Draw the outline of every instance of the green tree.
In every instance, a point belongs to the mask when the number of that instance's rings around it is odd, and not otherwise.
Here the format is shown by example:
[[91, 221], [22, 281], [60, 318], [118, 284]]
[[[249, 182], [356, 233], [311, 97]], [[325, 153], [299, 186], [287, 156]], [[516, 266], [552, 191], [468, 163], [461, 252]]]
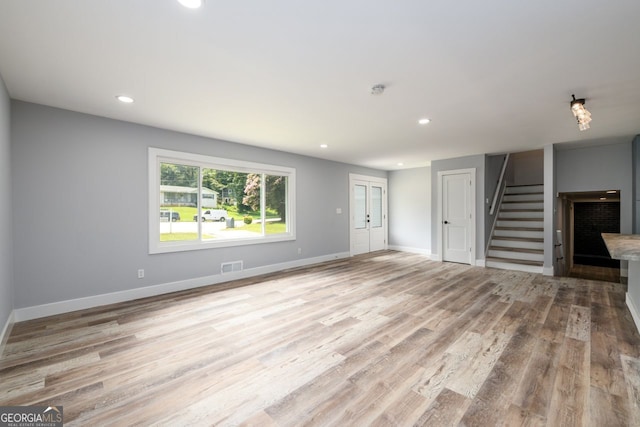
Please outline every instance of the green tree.
[[[238, 206], [238, 211], [242, 213], [247, 212], [251, 209], [256, 210], [260, 209], [260, 181], [261, 175], [207, 168], [202, 168], [202, 187], [216, 191], [221, 196], [224, 190], [234, 199]], [[161, 185], [167, 185], [197, 188], [200, 168], [196, 166], [191, 166], [169, 163], [161, 163]], [[285, 214], [284, 203], [284, 184], [280, 182], [284, 177], [267, 176], [267, 207], [276, 211], [283, 219]]]
[[[282, 176], [269, 175], [265, 175], [266, 190], [265, 199], [266, 208], [276, 211], [283, 222], [286, 221], [286, 177]], [[256, 174], [248, 174], [245, 183], [243, 203], [249, 206], [254, 210], [260, 210], [261, 194], [261, 185], [262, 175]]]
[[191, 166], [167, 163], [161, 163], [161, 185], [166, 185], [190, 187], [198, 187], [198, 176], [199, 168], [195, 166]]
[[237, 204], [239, 204], [238, 208], [241, 209], [244, 195], [244, 189], [248, 173], [234, 172], [222, 170], [216, 170], [216, 179], [222, 187], [221, 190], [226, 189], [232, 199], [234, 199]]
[[217, 178], [217, 170], [213, 169], [206, 169], [206, 168], [202, 170], [202, 186], [209, 189], [216, 191], [220, 194], [223, 188], [225, 188], [224, 184], [220, 183]]

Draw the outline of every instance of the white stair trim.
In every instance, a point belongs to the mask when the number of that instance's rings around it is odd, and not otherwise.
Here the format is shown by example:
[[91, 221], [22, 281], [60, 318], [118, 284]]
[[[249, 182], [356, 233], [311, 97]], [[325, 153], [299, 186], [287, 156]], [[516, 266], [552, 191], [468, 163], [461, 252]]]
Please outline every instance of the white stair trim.
[[486, 253], [486, 266], [489, 267], [538, 273], [544, 273], [544, 200], [544, 185], [530, 185], [526, 186], [509, 186], [505, 188], [505, 192], [500, 205], [497, 210], [495, 223]]

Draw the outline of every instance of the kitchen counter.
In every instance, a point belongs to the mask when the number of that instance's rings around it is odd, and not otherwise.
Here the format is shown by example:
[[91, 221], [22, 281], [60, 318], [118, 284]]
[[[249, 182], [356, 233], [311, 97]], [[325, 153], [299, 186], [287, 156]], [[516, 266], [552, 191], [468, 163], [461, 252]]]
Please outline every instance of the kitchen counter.
[[631, 313], [637, 328], [640, 332], [640, 235], [634, 234], [625, 234], [603, 233], [601, 235], [610, 254], [611, 258], [615, 259], [628, 261], [628, 284], [626, 298], [626, 303]]
[[632, 234], [633, 235], [626, 234], [602, 233], [601, 235], [610, 254], [611, 258], [621, 260], [636, 261], [640, 261], [640, 235]]

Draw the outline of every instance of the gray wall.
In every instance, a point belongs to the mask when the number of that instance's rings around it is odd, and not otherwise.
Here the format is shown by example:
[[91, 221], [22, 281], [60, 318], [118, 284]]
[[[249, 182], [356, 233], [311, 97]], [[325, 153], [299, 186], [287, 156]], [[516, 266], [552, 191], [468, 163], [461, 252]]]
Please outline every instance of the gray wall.
[[13, 281], [13, 235], [11, 199], [11, 170], [10, 141], [11, 137], [10, 126], [10, 101], [9, 96], [1, 76], [0, 77], [0, 199], [4, 202], [0, 203], [0, 335], [13, 309], [13, 292], [14, 288]]
[[633, 212], [633, 233], [638, 233], [640, 230], [640, 135], [636, 135], [632, 142], [633, 168], [633, 191], [634, 195]]
[[485, 223], [485, 210], [483, 201], [485, 200], [485, 155], [476, 155], [458, 158], [433, 161], [431, 165], [431, 210], [432, 214], [431, 229], [432, 242], [431, 243], [432, 253], [438, 253], [437, 228], [438, 191], [437, 184], [437, 180], [438, 172], [442, 171], [475, 168], [476, 170], [476, 259], [485, 259], [484, 249], [485, 235], [484, 231]]
[[532, 185], [543, 184], [544, 180], [544, 150], [535, 150], [531, 151], [511, 153], [508, 167], [505, 174], [507, 185]]
[[621, 142], [617, 143], [577, 148], [566, 148], [561, 145], [555, 145], [556, 149], [555, 155], [556, 159], [556, 191], [561, 193], [568, 192], [599, 191], [606, 190], [620, 190], [621, 218], [621, 233], [632, 233], [633, 180], [632, 163], [632, 141]]
[[409, 250], [427, 253], [431, 253], [431, 224], [432, 220], [431, 201], [431, 167], [417, 168], [390, 172], [388, 177], [389, 211], [389, 245]]
[[[15, 306], [21, 308], [219, 274], [221, 262], [243, 260], [246, 269], [349, 251], [348, 190], [348, 173], [387, 177], [385, 172], [164, 130], [22, 102], [14, 101], [12, 105], [12, 152], [13, 182]], [[292, 167], [297, 169], [297, 241], [154, 255], [148, 255], [147, 150], [149, 146]], [[145, 268], [145, 279], [137, 279], [136, 271]], [[343, 209], [343, 215], [335, 214], [338, 207]]]
[[544, 244], [543, 242], [544, 252], [543, 274], [548, 275], [554, 275], [557, 262], [554, 244], [556, 243], [556, 230], [559, 224], [555, 222], [557, 209], [557, 175], [556, 171], [558, 166], [556, 160], [556, 148], [552, 145], [545, 145], [543, 152], [543, 160], [544, 166], [543, 175], [544, 193], [543, 197], [544, 203], [544, 230], [543, 234]]

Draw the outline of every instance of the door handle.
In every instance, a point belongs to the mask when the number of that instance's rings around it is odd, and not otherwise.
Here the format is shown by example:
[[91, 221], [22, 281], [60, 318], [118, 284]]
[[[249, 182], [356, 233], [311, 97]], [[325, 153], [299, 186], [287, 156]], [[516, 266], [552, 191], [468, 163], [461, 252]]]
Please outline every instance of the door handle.
[[449, 224], [450, 223], [446, 220], [442, 222], [445, 224]]

